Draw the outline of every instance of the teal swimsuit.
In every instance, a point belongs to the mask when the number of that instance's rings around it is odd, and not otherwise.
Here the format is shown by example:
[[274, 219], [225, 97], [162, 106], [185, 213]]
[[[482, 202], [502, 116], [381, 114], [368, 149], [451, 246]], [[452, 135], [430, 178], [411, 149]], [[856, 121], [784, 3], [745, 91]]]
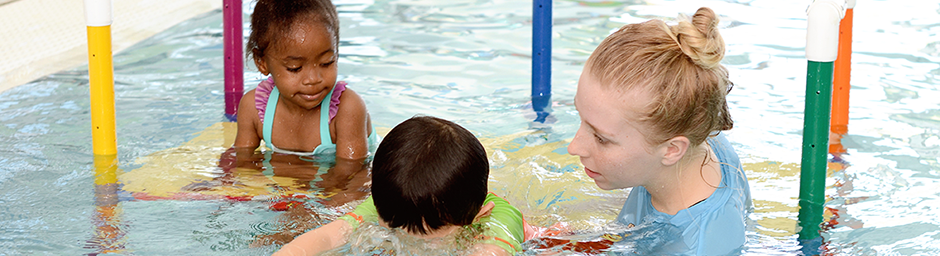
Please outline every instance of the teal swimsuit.
[[[280, 93], [274, 84], [273, 79], [270, 78], [261, 82], [256, 89], [255, 106], [262, 118], [263, 122], [262, 138], [268, 150], [264, 152], [265, 157], [263, 163], [265, 167], [262, 173], [267, 176], [274, 176], [274, 166], [270, 163], [273, 153], [278, 153], [296, 155], [306, 160], [320, 163], [317, 177], [313, 182], [321, 180], [320, 174], [326, 173], [329, 168], [335, 161], [336, 145], [333, 143], [329, 128], [329, 124], [338, 107], [339, 97], [345, 89], [346, 82], [337, 82], [320, 104], [320, 144], [311, 152], [298, 152], [278, 148], [271, 143], [274, 116]], [[369, 156], [367, 158], [371, 159], [371, 152], [375, 152], [380, 142], [377, 132], [373, 128], [371, 133], [367, 139]], [[333, 97], [335, 91], [338, 91], [338, 96]]]
[[[278, 148], [271, 143], [271, 133], [273, 126], [273, 122], [276, 108], [279, 97], [279, 92], [275, 86], [271, 92], [268, 98], [264, 112], [262, 138], [265, 142], [266, 147], [275, 153], [291, 154], [300, 156], [331, 155], [335, 156], [336, 146], [332, 141], [332, 139], [329, 128], [329, 124], [331, 120], [330, 115], [330, 104], [325, 104], [327, 99], [331, 99], [335, 90], [331, 90], [324, 99], [325, 102], [320, 104], [320, 144], [315, 148], [313, 152], [300, 152], [287, 150]], [[369, 147], [369, 152], [373, 152], [378, 143], [378, 137], [374, 129], [367, 139]], [[337, 86], [341, 85], [338, 82]]]

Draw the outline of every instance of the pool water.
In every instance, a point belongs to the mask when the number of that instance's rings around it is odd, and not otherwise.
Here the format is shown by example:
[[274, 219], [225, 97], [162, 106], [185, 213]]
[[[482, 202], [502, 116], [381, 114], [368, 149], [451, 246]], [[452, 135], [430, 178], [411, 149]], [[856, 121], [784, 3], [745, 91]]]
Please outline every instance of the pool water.
[[[762, 255], [791, 255], [801, 252], [796, 233], [805, 72], [805, 10], [809, 1], [554, 1], [552, 115], [546, 128], [533, 129], [530, 100], [531, 2], [502, 0], [401, 1], [336, 0], [341, 19], [340, 74], [365, 100], [377, 131], [381, 133], [417, 113], [453, 120], [474, 132], [486, 146], [492, 163], [490, 189], [517, 206], [532, 224], [547, 226], [563, 220], [580, 234], [602, 234], [619, 211], [628, 191], [600, 191], [566, 149], [580, 122], [572, 103], [576, 82], [587, 56], [608, 33], [624, 24], [659, 18], [669, 21], [707, 5], [721, 15], [721, 30], [728, 47], [724, 62], [735, 85], [728, 98], [736, 128], [726, 133], [740, 154], [750, 184], [755, 208], [748, 221], [747, 242], [737, 254]], [[263, 242], [335, 219], [365, 195], [363, 176], [343, 184], [322, 185], [334, 175], [325, 170], [316, 177], [268, 179], [258, 168], [219, 168], [234, 130], [223, 122], [222, 47], [221, 11], [215, 11], [179, 24], [114, 56], [119, 188], [96, 187], [91, 142], [87, 66], [66, 70], [0, 93], [0, 255], [268, 255], [277, 247]], [[836, 255], [940, 255], [940, 96], [940, 4], [932, 1], [860, 1], [855, 11], [850, 119], [847, 133], [838, 140], [847, 152], [830, 156], [822, 253]], [[245, 75], [247, 91], [264, 77], [250, 70]], [[305, 207], [280, 209], [274, 205], [295, 199]], [[311, 198], [283, 199], [286, 194], [305, 194]], [[251, 14], [250, 3], [245, 3], [245, 15]]]

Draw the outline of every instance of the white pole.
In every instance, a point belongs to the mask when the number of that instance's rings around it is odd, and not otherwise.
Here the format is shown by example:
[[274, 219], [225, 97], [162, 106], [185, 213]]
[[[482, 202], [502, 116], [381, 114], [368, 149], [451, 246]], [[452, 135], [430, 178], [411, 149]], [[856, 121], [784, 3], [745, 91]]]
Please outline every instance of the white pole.
[[112, 7], [112, 0], [84, 0], [86, 26], [106, 26], [111, 25], [113, 20]]
[[808, 61], [827, 62], [832, 62], [837, 58], [838, 50], [838, 43], [840, 22], [844, 15], [846, 2], [843, 0], [816, 0], [807, 8], [807, 19], [808, 25], [807, 30], [806, 57]]

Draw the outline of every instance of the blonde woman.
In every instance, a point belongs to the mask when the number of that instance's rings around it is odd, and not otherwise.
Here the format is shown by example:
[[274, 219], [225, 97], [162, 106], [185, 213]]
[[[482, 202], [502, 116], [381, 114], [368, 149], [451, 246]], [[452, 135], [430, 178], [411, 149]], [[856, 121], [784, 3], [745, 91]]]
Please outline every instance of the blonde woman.
[[710, 8], [700, 8], [691, 19], [681, 19], [677, 25], [671, 26], [660, 20], [626, 25], [606, 38], [589, 57], [579, 81], [575, 101], [582, 123], [568, 148], [570, 154], [579, 156], [586, 172], [600, 188], [607, 190], [633, 188], [616, 221], [628, 226], [649, 225], [653, 222], [680, 229], [682, 236], [665, 238], [670, 242], [656, 249], [661, 253], [675, 253], [703, 255], [727, 254], [741, 247], [745, 241], [745, 217], [751, 206], [749, 188], [737, 155], [721, 131], [730, 130], [733, 124], [725, 98], [732, 86], [726, 69], [719, 63], [723, 57], [725, 45], [718, 31], [718, 18]]

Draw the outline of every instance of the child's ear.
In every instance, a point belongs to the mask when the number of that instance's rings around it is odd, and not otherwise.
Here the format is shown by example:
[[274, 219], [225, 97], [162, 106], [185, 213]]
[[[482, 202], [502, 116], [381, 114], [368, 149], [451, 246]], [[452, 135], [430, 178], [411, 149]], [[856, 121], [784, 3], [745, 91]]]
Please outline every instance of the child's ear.
[[268, 72], [267, 67], [263, 57], [254, 57], [253, 60], [254, 58], [255, 65], [259, 71], [260, 72], [264, 75], [266, 76], [269, 75], [269, 70]]
[[492, 202], [488, 202], [482, 206], [479, 212], [474, 219], [474, 223], [480, 220], [481, 218], [489, 216], [494, 208], [495, 208], [495, 204]]
[[685, 154], [690, 146], [690, 142], [688, 138], [684, 136], [678, 136], [666, 141], [662, 145], [664, 152], [662, 162], [663, 166], [664, 165], [670, 166], [676, 164]]

